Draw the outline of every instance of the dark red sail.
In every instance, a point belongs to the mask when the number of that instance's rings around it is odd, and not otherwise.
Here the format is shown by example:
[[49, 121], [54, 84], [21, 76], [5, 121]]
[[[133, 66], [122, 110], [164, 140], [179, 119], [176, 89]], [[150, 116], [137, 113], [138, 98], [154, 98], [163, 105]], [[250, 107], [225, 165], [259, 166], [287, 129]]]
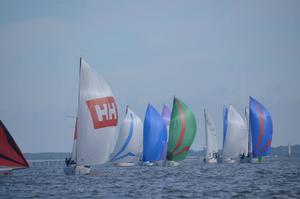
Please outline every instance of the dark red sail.
[[0, 167], [9, 167], [24, 168], [29, 167], [28, 163], [24, 157], [21, 151], [8, 131], [0, 119]]

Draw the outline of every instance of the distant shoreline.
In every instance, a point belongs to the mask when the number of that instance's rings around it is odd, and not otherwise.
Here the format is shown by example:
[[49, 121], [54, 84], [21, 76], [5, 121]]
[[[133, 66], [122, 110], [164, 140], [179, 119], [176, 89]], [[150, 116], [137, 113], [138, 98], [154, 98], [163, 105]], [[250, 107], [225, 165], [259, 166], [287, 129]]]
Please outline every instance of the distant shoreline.
[[[71, 152], [42, 152], [40, 153], [24, 153], [25, 158], [28, 160], [32, 161], [39, 160], [44, 160], [55, 161], [63, 160], [67, 157], [69, 157], [71, 156]], [[288, 146], [281, 146], [277, 147], [272, 147], [272, 149], [271, 156], [286, 157], [287, 157], [288, 153]], [[291, 145], [292, 151], [292, 156], [296, 157], [300, 157], [300, 145]], [[192, 149], [189, 153], [190, 156], [205, 156], [205, 150], [193, 151]]]

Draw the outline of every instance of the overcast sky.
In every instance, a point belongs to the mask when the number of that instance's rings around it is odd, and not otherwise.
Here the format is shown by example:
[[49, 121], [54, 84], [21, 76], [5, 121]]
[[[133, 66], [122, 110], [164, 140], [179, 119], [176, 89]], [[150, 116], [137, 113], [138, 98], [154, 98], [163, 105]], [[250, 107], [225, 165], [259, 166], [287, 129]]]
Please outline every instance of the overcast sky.
[[160, 112], [164, 102], [171, 106], [174, 94], [186, 103], [196, 115], [198, 130], [193, 146], [196, 150], [203, 147], [205, 142], [203, 112], [204, 108], [212, 115], [221, 139], [223, 104], [233, 104], [242, 115], [250, 95], [262, 102], [272, 115], [274, 127], [272, 146], [292, 144], [300, 144], [300, 12], [300, 1], [265, 0], [249, 1], [112, 1], [63, 1], [59, 0], [39, 1], [26, 1], [0, 0], [0, 117], [24, 152], [58, 152], [71, 151], [74, 125], [74, 117], [77, 107], [79, 58], [81, 56], [105, 78], [115, 95], [119, 109], [119, 120], [123, 119], [127, 103], [143, 120], [147, 105], [150, 101]]

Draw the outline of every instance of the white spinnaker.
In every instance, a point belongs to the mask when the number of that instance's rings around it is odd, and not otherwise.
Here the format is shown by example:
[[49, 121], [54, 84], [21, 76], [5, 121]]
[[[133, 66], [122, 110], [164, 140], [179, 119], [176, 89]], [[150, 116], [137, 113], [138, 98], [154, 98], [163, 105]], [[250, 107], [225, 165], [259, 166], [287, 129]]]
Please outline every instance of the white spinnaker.
[[252, 138], [250, 124], [250, 120], [249, 113], [250, 115], [249, 109], [247, 106], [245, 109], [245, 115], [247, 127], [248, 141], [248, 149], [247, 154], [250, 153], [248, 154], [252, 154]]
[[[92, 117], [92, 115], [87, 104], [87, 101], [106, 98], [111, 97], [114, 99], [111, 90], [103, 78], [99, 77], [97, 74], [85, 61], [81, 60], [80, 74], [79, 93], [79, 100], [77, 132], [78, 133], [77, 142], [77, 165], [90, 165], [101, 164], [105, 163], [109, 161], [110, 150], [112, 146], [115, 133], [116, 124], [104, 127], [96, 128], [93, 122], [95, 118], [100, 121], [104, 121], [104, 115], [108, 113], [105, 117], [110, 117], [108, 112], [104, 113], [100, 111], [99, 104], [97, 107], [96, 117]], [[113, 107], [113, 108], [110, 114], [114, 113], [114, 117], [117, 118], [117, 107]], [[106, 103], [103, 107], [109, 109]]]
[[217, 134], [215, 126], [213, 121], [210, 115], [204, 109], [205, 125], [206, 143], [206, 156], [208, 159], [209, 155], [210, 154], [219, 152], [218, 151], [218, 147]]
[[247, 137], [247, 128], [246, 124], [244, 120], [241, 116], [235, 109], [232, 105], [230, 105], [228, 111], [228, 120], [227, 133], [225, 139], [223, 154], [224, 159], [225, 158], [235, 158], [239, 157], [239, 155], [245, 152], [245, 137]]
[[113, 151], [112, 161], [116, 163], [127, 163], [134, 162], [136, 161], [141, 150], [141, 148], [143, 140], [143, 124], [141, 120], [133, 111], [128, 108], [127, 107], [127, 112], [125, 118], [122, 123], [121, 126], [120, 131], [114, 152]]

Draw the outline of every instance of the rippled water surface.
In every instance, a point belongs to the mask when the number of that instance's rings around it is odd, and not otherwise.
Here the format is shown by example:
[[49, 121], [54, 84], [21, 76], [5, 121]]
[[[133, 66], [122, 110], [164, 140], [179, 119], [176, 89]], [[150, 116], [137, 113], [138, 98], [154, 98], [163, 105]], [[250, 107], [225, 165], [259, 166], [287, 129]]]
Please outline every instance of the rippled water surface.
[[173, 167], [151, 166], [153, 167], [140, 166], [124, 168], [110, 166], [98, 167], [93, 169], [93, 174], [86, 176], [65, 176], [63, 173], [63, 162], [37, 162], [31, 163], [30, 169], [15, 171], [12, 176], [0, 176], [0, 198], [106, 198], [210, 198], [300, 198], [300, 158], [271, 158], [262, 163], [250, 164], [223, 164], [207, 165], [202, 162], [199, 157], [192, 156], [182, 162], [179, 167]]

